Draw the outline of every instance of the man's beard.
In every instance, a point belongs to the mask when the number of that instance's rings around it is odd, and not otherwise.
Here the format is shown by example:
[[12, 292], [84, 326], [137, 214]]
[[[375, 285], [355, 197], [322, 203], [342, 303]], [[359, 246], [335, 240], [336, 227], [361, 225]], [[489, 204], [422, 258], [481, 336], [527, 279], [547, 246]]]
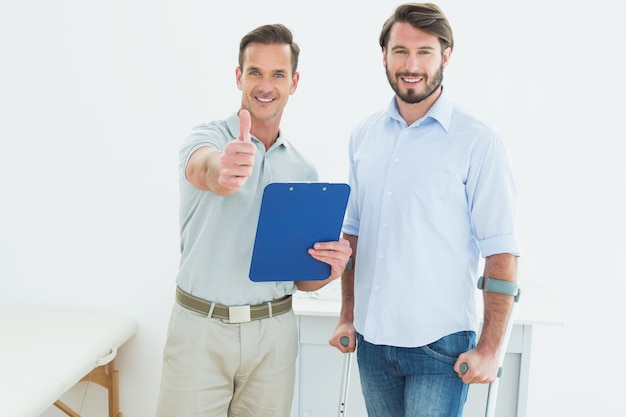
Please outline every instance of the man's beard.
[[398, 80], [402, 76], [415, 77], [422, 76], [421, 74], [407, 73], [398, 73], [396, 81], [392, 77], [387, 67], [386, 69], [386, 73], [390, 86], [398, 97], [403, 101], [409, 104], [416, 104], [421, 102], [431, 95], [441, 86], [443, 79], [443, 67], [442, 65], [434, 75], [432, 80], [428, 77], [424, 75], [424, 80], [426, 80], [426, 84], [423, 93], [417, 94], [416, 89], [410, 88], [405, 92], [401, 91]]

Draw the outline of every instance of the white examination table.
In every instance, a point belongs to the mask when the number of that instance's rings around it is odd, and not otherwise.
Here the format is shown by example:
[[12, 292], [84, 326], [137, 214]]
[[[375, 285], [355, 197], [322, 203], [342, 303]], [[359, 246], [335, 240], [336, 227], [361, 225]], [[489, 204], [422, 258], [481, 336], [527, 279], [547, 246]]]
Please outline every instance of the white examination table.
[[136, 322], [131, 318], [116, 314], [61, 311], [0, 309], [0, 417], [39, 417], [53, 404], [70, 416], [74, 417], [79, 415], [57, 399], [82, 379], [97, 383], [108, 389], [109, 397], [109, 417], [120, 417], [118, 375], [113, 363], [118, 348], [136, 332]]

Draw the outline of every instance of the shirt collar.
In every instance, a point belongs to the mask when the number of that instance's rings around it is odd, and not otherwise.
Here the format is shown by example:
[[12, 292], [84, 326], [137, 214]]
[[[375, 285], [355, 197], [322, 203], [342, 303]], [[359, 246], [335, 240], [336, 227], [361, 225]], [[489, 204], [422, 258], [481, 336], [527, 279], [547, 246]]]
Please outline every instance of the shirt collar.
[[[227, 127], [231, 134], [234, 139], [238, 138], [240, 133], [239, 122], [239, 117], [237, 113], [232, 113], [226, 120]], [[283, 129], [279, 130], [279, 135], [274, 144], [272, 148], [276, 147], [281, 146], [289, 147], [289, 142], [284, 139], [282, 130]], [[251, 135], [252, 140], [260, 143], [257, 138]]]
[[[418, 120], [414, 123], [415, 126], [419, 126], [427, 120], [431, 119], [439, 123], [446, 132], [449, 131], [452, 115], [453, 104], [445, 89], [442, 88], [442, 91], [440, 96], [423, 117]], [[406, 125], [406, 123], [399, 112], [397, 104], [397, 97], [394, 95], [388, 107], [387, 112], [390, 118], [394, 119]]]

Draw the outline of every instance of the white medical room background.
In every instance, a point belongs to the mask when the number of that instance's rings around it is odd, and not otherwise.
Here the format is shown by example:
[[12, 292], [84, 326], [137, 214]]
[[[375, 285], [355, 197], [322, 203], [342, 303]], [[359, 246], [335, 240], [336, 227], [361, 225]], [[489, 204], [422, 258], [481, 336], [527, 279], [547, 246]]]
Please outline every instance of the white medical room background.
[[[136, 318], [139, 330], [118, 354], [121, 409], [126, 417], [153, 416], [160, 378], [161, 354], [174, 293], [179, 248], [178, 223], [177, 157], [179, 143], [196, 124], [225, 116], [237, 110], [241, 95], [234, 82], [240, 36], [260, 24], [280, 22], [291, 28], [302, 49], [299, 86], [283, 116], [283, 128], [318, 167], [322, 181], [347, 181], [347, 143], [350, 130], [366, 115], [386, 105], [391, 97], [377, 41], [382, 23], [400, 2], [380, 1], [305, 1], [101, 0], [0, 0], [0, 307], [5, 308], [39, 308], [118, 312]], [[544, 285], [563, 318], [563, 327], [536, 327], [533, 338], [528, 407], [529, 417], [615, 416], [623, 412], [624, 379], [620, 371], [624, 309], [626, 234], [626, 98], [625, 64], [621, 55], [626, 34], [626, 3], [618, 0], [532, 0], [511, 2], [496, 0], [452, 1], [438, 1], [452, 23], [456, 43], [451, 62], [444, 75], [444, 86], [455, 100], [498, 127], [506, 136], [518, 182], [521, 245], [520, 284]]]

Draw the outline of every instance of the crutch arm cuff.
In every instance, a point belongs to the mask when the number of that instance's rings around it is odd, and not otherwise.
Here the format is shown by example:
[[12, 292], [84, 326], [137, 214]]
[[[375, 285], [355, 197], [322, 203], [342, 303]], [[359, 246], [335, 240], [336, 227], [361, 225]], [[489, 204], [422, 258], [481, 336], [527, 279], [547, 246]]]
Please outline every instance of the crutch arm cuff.
[[492, 292], [500, 294], [513, 296], [515, 302], [518, 302], [521, 294], [520, 290], [517, 283], [496, 278], [489, 277], [485, 277], [481, 276], [478, 281], [478, 288], [488, 292]]

